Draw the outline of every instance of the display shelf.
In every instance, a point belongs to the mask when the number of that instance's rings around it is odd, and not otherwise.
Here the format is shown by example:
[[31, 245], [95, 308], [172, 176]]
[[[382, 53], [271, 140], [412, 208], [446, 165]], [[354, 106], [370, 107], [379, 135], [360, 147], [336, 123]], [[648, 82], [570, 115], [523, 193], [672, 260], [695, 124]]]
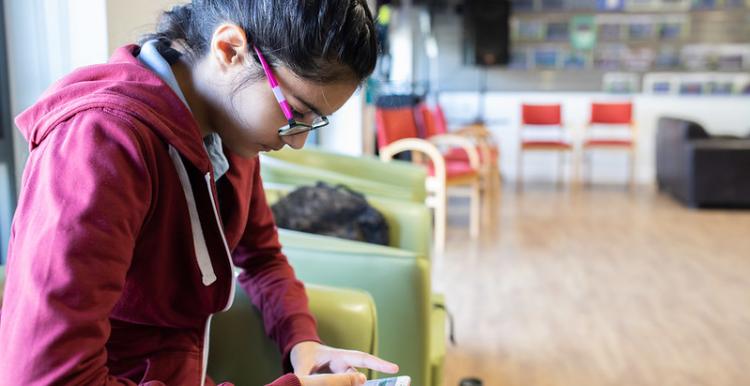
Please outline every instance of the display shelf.
[[[595, 2], [586, 0], [547, 1], [528, 0], [519, 12], [515, 7], [511, 23], [511, 38], [514, 55], [510, 68], [531, 70], [539, 66], [544, 70], [590, 70], [597, 69], [611, 71], [621, 70], [643, 72], [658, 70], [699, 71], [711, 70], [728, 71], [750, 71], [750, 8], [736, 0], [599, 0]], [[538, 11], [551, 3], [553, 10]], [[701, 45], [711, 45], [708, 49], [695, 49]]]

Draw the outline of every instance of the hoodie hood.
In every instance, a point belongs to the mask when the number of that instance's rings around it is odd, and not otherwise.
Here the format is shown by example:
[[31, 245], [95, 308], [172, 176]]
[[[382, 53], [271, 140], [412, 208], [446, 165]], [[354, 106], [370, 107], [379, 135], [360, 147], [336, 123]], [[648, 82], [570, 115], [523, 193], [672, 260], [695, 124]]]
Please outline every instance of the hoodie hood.
[[51, 86], [36, 103], [20, 114], [15, 121], [20, 131], [29, 143], [31, 151], [40, 145], [51, 132], [57, 128], [58, 124], [78, 113], [90, 109], [106, 109], [119, 114], [125, 114], [139, 120], [149, 127], [161, 138], [173, 147], [196, 167], [205, 173], [212, 168], [203, 143], [198, 125], [189, 109], [167, 84], [137, 59], [140, 47], [136, 45], [127, 45], [116, 50], [108, 63], [83, 67], [66, 76]]

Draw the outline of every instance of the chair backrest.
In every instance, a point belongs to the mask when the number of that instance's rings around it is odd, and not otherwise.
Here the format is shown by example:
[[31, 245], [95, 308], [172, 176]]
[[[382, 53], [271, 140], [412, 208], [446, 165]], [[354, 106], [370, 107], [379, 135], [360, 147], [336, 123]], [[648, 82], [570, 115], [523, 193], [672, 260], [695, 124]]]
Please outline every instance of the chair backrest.
[[420, 137], [425, 139], [435, 135], [435, 120], [431, 110], [429, 108], [426, 103], [422, 102], [417, 105], [415, 109], [415, 118], [420, 129]]
[[541, 126], [545, 125], [554, 126], [562, 126], [561, 105], [559, 104], [528, 104], [524, 103], [522, 106], [522, 125], [528, 125]]
[[415, 119], [413, 110], [411, 106], [405, 107], [388, 108], [378, 107], [376, 110], [376, 125], [378, 144], [378, 148], [382, 148], [398, 140], [406, 138], [419, 138], [419, 131]]
[[444, 113], [440, 105], [435, 105], [434, 109], [431, 110], [425, 103], [421, 103], [418, 107], [419, 113], [423, 120], [425, 137], [429, 138], [436, 135], [445, 134], [448, 132], [447, 128], [447, 124]]
[[306, 184], [314, 184], [318, 181], [324, 181], [333, 184], [343, 184], [368, 195], [401, 199], [422, 203], [426, 197], [425, 181], [427, 174], [424, 168], [409, 162], [397, 161], [385, 163], [374, 157], [363, 156], [357, 157], [326, 151], [307, 146], [305, 149], [295, 150], [287, 148], [279, 151], [267, 153], [261, 156], [261, 173], [264, 181], [277, 183], [297, 185]]
[[632, 102], [604, 103], [599, 103], [595, 102], [591, 104], [591, 112], [590, 123], [593, 124], [618, 125], [630, 125], [632, 121]]
[[413, 385], [430, 386], [430, 371], [432, 327], [432, 311], [431, 266], [429, 260], [410, 251], [353, 241], [296, 232], [280, 229], [279, 234], [280, 240], [297, 276], [304, 282], [364, 290], [372, 295], [377, 309], [378, 353], [382, 358], [399, 364], [402, 373], [411, 375]]
[[[431, 214], [430, 209], [423, 203], [368, 195], [366, 198], [369, 204], [375, 208], [384, 216], [389, 227], [389, 246], [413, 252], [426, 258], [430, 259], [430, 246], [432, 245]], [[264, 189], [268, 202], [271, 206], [298, 186], [295, 185], [272, 183], [264, 181]]]

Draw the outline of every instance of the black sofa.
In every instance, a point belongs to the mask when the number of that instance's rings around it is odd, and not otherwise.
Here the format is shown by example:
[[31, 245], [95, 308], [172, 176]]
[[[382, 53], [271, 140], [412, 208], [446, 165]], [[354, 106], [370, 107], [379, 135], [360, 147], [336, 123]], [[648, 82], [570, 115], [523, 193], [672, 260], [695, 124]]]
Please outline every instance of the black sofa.
[[659, 119], [657, 128], [656, 157], [657, 183], [660, 190], [669, 194], [691, 207], [727, 207], [750, 208], [750, 136], [744, 138], [721, 136], [711, 136], [698, 123], [678, 118], [664, 117]]

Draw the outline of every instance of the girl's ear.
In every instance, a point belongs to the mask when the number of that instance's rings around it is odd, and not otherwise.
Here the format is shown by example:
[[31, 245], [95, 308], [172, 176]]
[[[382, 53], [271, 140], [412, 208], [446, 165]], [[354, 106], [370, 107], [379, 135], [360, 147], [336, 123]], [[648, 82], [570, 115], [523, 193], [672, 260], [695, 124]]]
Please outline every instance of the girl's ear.
[[244, 30], [236, 24], [226, 23], [217, 27], [212, 36], [211, 44], [210, 57], [218, 64], [221, 69], [226, 70], [238, 65], [241, 65], [246, 58], [246, 54], [248, 51], [248, 42]]

